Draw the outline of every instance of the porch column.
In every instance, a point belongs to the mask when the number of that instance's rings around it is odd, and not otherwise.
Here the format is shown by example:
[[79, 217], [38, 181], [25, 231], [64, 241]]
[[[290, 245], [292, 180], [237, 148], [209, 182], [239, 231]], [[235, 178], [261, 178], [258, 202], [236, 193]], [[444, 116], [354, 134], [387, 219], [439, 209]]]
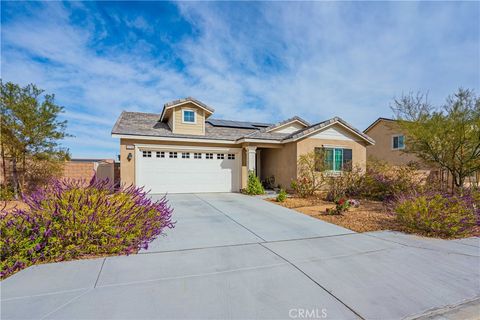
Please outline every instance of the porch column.
[[247, 146], [246, 148], [245, 146], [246, 152], [246, 163], [248, 174], [250, 171], [254, 171], [256, 174], [256, 151], [257, 147], [255, 146]]
[[261, 149], [258, 149], [256, 152], [256, 172], [258, 177], [261, 178]]

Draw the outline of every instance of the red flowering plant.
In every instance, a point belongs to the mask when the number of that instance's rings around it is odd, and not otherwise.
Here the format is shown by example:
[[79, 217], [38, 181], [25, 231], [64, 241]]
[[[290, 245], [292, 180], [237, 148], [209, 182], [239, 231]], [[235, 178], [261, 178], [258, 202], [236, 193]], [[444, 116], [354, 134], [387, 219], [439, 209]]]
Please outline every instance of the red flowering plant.
[[358, 200], [350, 199], [348, 199], [343, 197], [338, 199], [335, 202], [336, 206], [333, 208], [328, 208], [326, 209], [326, 213], [332, 215], [339, 215], [343, 213], [344, 212], [348, 211], [349, 208], [354, 207], [359, 207], [360, 203]]

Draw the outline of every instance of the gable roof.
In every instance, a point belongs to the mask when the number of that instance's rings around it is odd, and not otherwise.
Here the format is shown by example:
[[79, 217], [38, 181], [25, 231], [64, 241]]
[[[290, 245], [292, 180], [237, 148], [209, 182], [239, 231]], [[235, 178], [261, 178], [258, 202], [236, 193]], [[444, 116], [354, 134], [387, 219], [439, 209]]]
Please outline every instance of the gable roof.
[[355, 135], [359, 136], [361, 138], [367, 142], [373, 145], [375, 144], [375, 141], [367, 135], [363, 133], [339, 117], [335, 117], [328, 120], [318, 123], [299, 131], [293, 133], [284, 138], [284, 140], [288, 140], [295, 141], [308, 136], [325, 128], [334, 124], [339, 124]]
[[396, 120], [389, 118], [380, 117], [376, 120], [366, 128], [363, 132], [365, 133], [375, 126], [381, 121], [386, 121], [395, 122]]
[[305, 126], [305, 127], [309, 127], [310, 125], [308, 122], [301, 118], [297, 116], [293, 116], [295, 117], [290, 118], [275, 124], [270, 126], [265, 129], [266, 132], [269, 132], [274, 130], [287, 124], [294, 122], [298, 122]]
[[160, 116], [160, 121], [163, 121], [163, 119], [167, 110], [175, 107], [181, 105], [188, 103], [191, 103], [204, 110], [211, 114], [213, 114], [215, 110], [198, 100], [192, 97], [186, 97], [188, 98], [179, 99], [169, 102], [165, 103], [162, 112]]
[[159, 121], [158, 114], [152, 113], [130, 112], [123, 111], [116, 122], [112, 130], [112, 135], [127, 136], [163, 137], [168, 138], [215, 140], [230, 141], [229, 143], [239, 143], [247, 140], [260, 141], [267, 140], [273, 143], [286, 143], [305, 138], [334, 124], [338, 124], [360, 138], [371, 144], [376, 143], [370, 137], [356, 129], [345, 121], [338, 117], [333, 118], [307, 127], [293, 133], [281, 133], [268, 131], [268, 129], [296, 120], [303, 120], [298, 117], [293, 117], [274, 125], [270, 125], [265, 123], [212, 119], [205, 121], [205, 135], [174, 134], [166, 122]]
[[245, 136], [252, 132], [261, 130], [257, 128], [253, 129], [213, 125], [206, 121], [205, 126], [205, 135], [174, 134], [171, 130], [167, 123], [159, 121], [158, 114], [154, 113], [128, 112], [123, 111], [114, 126], [111, 133], [115, 135], [142, 136], [159, 137], [168, 137], [187, 138], [204, 139], [227, 140], [234, 141]]

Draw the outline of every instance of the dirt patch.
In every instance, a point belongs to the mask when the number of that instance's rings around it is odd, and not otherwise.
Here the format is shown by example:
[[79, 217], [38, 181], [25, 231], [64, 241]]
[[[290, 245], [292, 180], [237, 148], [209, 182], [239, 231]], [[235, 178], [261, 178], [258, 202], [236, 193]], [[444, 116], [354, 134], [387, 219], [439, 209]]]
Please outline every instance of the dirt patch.
[[285, 207], [293, 209], [301, 213], [306, 214], [315, 218], [344, 227], [357, 232], [366, 232], [384, 230], [406, 231], [396, 222], [395, 217], [387, 212], [382, 202], [365, 200], [360, 201], [360, 207], [356, 208], [351, 208], [346, 212], [341, 215], [328, 215], [325, 213], [327, 208], [331, 208], [336, 207], [334, 203], [325, 201], [317, 198], [299, 198], [291, 197], [282, 203], [276, 202], [275, 199], [268, 199], [266, 200]]
[[28, 206], [22, 201], [0, 201], [0, 211], [3, 212], [10, 212], [16, 209], [28, 209]]
[[305, 198], [289, 197], [283, 202], [278, 202], [273, 198], [267, 198], [266, 200], [285, 207], [292, 209], [298, 208], [305, 207], [320, 205], [325, 205], [330, 203], [318, 198]]

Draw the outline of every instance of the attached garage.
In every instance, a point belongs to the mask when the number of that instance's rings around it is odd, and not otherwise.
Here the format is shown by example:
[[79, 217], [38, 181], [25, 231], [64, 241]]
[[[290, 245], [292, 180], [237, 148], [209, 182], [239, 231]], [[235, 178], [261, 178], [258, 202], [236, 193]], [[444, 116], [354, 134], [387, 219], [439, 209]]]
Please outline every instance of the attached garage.
[[189, 193], [212, 192], [239, 192], [241, 182], [241, 148], [207, 148], [162, 146], [141, 146], [135, 152], [137, 158], [135, 167], [136, 185], [143, 186], [152, 193]]

